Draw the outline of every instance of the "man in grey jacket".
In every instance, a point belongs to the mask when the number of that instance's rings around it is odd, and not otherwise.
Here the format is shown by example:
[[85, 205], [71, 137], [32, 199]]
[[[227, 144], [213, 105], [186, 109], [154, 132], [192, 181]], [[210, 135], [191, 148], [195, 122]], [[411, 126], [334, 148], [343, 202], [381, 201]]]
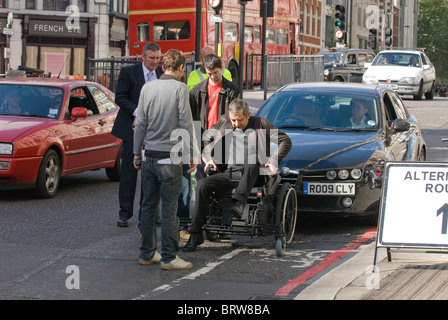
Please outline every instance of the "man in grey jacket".
[[[170, 137], [181, 130], [188, 135], [187, 139], [194, 143], [193, 122], [189, 102], [188, 86], [180, 81], [184, 71], [186, 57], [178, 50], [173, 49], [167, 51], [163, 59], [163, 68], [165, 73], [158, 80], [147, 83], [142, 88], [139, 101], [134, 134], [134, 166], [139, 170], [142, 150], [145, 152], [145, 159], [141, 165], [142, 171], [142, 180], [141, 225], [142, 243], [139, 263], [143, 266], [161, 262], [161, 268], [167, 270], [180, 270], [191, 269], [193, 265], [177, 256], [178, 246], [178, 231], [177, 206], [182, 184], [182, 164], [175, 149], [178, 143], [177, 134], [175, 140]], [[156, 211], [160, 198], [161, 204], [161, 255], [157, 251], [157, 238], [155, 233]], [[190, 160], [190, 173], [197, 166]]]

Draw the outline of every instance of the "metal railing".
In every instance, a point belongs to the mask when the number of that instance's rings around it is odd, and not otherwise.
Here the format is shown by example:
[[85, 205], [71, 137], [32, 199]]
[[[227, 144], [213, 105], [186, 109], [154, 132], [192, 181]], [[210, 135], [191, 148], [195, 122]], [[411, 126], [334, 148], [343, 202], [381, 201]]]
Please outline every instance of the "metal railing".
[[[114, 57], [99, 59], [92, 59], [88, 58], [86, 62], [87, 66], [86, 80], [96, 82], [101, 84], [110, 90], [116, 93], [116, 88], [119, 75], [122, 68], [137, 63], [141, 62], [143, 56], [139, 55], [134, 56]], [[185, 69], [186, 77], [188, 77], [189, 73], [194, 70], [195, 66], [194, 57], [194, 53], [185, 53], [187, 57], [186, 67]]]
[[324, 55], [267, 55], [266, 62], [266, 73], [264, 91], [274, 91], [287, 84], [295, 82], [310, 82], [323, 81], [324, 75]]
[[86, 80], [96, 82], [101, 84], [115, 93], [118, 77], [120, 72], [123, 67], [127, 66], [132, 65], [141, 61], [141, 56], [134, 55], [136, 56], [113, 57], [100, 59], [87, 59], [87, 67]]
[[[274, 91], [286, 84], [296, 82], [303, 82], [322, 81], [324, 77], [324, 55], [266, 55], [265, 84], [262, 88], [265, 92]], [[101, 59], [87, 59], [87, 69], [86, 80], [100, 83], [115, 93], [120, 71], [123, 67], [137, 63], [141, 61], [141, 56], [137, 56], [117, 57], [113, 57]], [[261, 66], [262, 54], [246, 54], [246, 67], [244, 89], [253, 89], [255, 85], [260, 83], [262, 70]], [[193, 53], [188, 53], [185, 74], [187, 80], [190, 72], [194, 70], [196, 66]]]

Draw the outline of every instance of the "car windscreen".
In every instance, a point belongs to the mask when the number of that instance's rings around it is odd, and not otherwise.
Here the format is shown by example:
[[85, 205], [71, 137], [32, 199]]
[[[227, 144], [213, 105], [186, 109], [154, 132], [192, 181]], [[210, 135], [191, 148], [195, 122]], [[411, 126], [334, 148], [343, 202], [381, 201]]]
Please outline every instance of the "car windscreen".
[[344, 61], [344, 55], [341, 53], [337, 53], [333, 52], [331, 53], [324, 53], [324, 64], [329, 65], [342, 64]]
[[264, 117], [280, 128], [287, 128], [303, 130], [358, 131], [367, 131], [378, 130], [379, 126], [378, 109], [377, 102], [374, 96], [344, 93], [326, 93], [280, 92], [273, 95], [258, 112], [257, 116]]
[[392, 66], [415, 67], [421, 67], [422, 65], [421, 59], [419, 54], [407, 53], [396, 53], [398, 52], [393, 53], [385, 52], [386, 53], [381, 53], [376, 57], [372, 63], [372, 66]]
[[20, 84], [0, 84], [0, 115], [9, 115], [29, 117], [50, 118], [54, 119], [58, 118], [61, 111], [64, 94], [63, 89], [55, 87]]

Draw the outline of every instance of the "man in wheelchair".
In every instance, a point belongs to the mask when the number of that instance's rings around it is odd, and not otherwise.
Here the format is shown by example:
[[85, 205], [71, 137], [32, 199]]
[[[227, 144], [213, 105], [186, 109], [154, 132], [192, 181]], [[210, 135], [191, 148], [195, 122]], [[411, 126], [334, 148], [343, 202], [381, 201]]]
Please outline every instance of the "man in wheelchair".
[[[222, 194], [235, 188], [232, 198], [232, 205], [230, 210], [236, 218], [241, 218], [245, 206], [250, 192], [260, 176], [260, 171], [268, 170], [270, 175], [277, 173], [277, 166], [290, 150], [292, 145], [289, 137], [265, 118], [257, 117], [251, 117], [248, 104], [240, 99], [235, 99], [229, 105], [227, 114], [221, 116], [218, 121], [204, 136], [204, 148], [202, 156], [205, 164], [205, 170], [208, 176], [198, 181], [196, 192], [196, 200], [190, 230], [190, 238], [182, 251], [187, 252], [194, 252], [197, 246], [204, 242], [202, 229], [207, 219], [207, 215], [213, 193]], [[268, 156], [270, 143], [275, 143], [279, 145], [271, 156]]]

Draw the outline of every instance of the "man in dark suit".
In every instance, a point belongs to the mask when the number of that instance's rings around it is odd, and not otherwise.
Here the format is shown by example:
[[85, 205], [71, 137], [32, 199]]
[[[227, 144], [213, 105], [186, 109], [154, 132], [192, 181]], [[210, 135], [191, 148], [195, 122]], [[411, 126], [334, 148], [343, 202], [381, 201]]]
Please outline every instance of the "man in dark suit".
[[161, 57], [161, 48], [155, 43], [149, 43], [144, 46], [142, 53], [142, 63], [138, 63], [134, 65], [125, 67], [121, 71], [118, 80], [115, 101], [120, 108], [111, 133], [122, 140], [122, 162], [119, 192], [119, 200], [120, 208], [117, 226], [124, 227], [128, 227], [128, 221], [133, 215], [134, 201], [138, 171], [134, 168], [133, 161], [133, 135], [134, 137], [133, 125], [134, 119], [137, 113], [137, 107], [141, 89], [146, 82], [158, 79], [163, 72], [159, 64]]

